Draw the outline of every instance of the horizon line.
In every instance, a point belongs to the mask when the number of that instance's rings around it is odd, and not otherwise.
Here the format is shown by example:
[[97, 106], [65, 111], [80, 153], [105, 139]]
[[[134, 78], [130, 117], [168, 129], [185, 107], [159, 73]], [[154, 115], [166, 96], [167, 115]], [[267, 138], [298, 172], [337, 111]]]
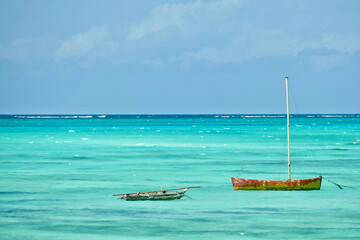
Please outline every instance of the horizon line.
[[[9, 115], [7, 116], [16, 115], [23, 115], [27, 116], [34, 115], [42, 116], [49, 115], [69, 115], [73, 116], [80, 115], [82, 116], [87, 115], [286, 115], [286, 113], [78, 113], [80, 114], [72, 113], [0, 113], [0, 115]], [[289, 115], [359, 115], [360, 113], [292, 113]]]

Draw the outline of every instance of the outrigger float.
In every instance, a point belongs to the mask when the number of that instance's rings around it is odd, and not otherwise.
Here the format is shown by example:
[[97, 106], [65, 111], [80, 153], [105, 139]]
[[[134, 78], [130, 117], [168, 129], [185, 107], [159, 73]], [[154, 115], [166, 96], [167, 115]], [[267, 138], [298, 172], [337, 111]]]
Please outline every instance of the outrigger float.
[[[119, 196], [118, 199], [123, 199], [128, 201], [145, 200], [168, 200], [179, 199], [185, 196], [186, 191], [190, 189], [191, 188], [200, 188], [200, 186], [191, 186], [187, 187], [170, 189], [165, 189], [165, 191], [161, 185], [161, 190], [142, 192], [117, 194], [112, 195], [115, 196]], [[181, 191], [176, 191], [176, 190], [180, 190]]]

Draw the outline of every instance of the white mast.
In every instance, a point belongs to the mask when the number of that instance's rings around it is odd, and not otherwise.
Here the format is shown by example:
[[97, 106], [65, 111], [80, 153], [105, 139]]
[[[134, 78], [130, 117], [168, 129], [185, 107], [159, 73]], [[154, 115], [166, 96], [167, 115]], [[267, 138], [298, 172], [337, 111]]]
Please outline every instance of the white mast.
[[291, 178], [290, 161], [290, 134], [289, 113], [289, 100], [288, 83], [288, 77], [286, 77], [286, 94], [287, 110], [287, 131], [288, 147], [288, 175], [289, 181]]

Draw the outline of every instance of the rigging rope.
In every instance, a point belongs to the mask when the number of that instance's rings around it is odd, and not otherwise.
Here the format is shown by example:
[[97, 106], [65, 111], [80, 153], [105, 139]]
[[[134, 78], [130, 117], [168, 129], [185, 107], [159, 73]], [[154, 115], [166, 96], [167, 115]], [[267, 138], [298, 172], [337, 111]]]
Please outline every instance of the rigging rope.
[[324, 179], [333, 184], [337, 186], [341, 189], [345, 188], [344, 187], [348, 188], [357, 189], [355, 187], [347, 186], [338, 184], [324, 177], [323, 176]]
[[238, 176], [236, 177], [239, 178], [240, 177], [246, 164], [246, 162], [245, 162]]
[[[302, 134], [306, 136], [305, 137], [306, 142], [305, 147], [309, 152], [310, 150], [310, 155], [306, 155], [309, 156], [310, 163], [314, 172], [321, 175], [320, 172], [316, 166], [314, 162], [314, 157], [315, 155], [313, 150], [309, 145], [311, 141], [310, 140], [309, 134]], [[292, 88], [291, 84], [289, 84], [290, 91], [292, 96], [291, 99], [295, 106], [295, 110], [298, 111], [300, 111], [299, 105], [297, 103], [295, 95]]]
[[[309, 151], [310, 149], [310, 162], [312, 166], [314, 172], [315, 172], [321, 176], [326, 180], [331, 183], [337, 186], [341, 189], [345, 188], [343, 187], [355, 189], [357, 188], [353, 187], [338, 184], [322, 176], [321, 172], [315, 169], [314, 166], [314, 153], [312, 148], [308, 147], [307, 148]], [[291, 98], [294, 103], [296, 109], [299, 110], [299, 108], [296, 102], [295, 97], [295, 96], [292, 89], [291, 84], [289, 84], [290, 88], [290, 91], [292, 96]], [[310, 143], [310, 138], [308, 134], [305, 134], [305, 137], [308, 143]]]

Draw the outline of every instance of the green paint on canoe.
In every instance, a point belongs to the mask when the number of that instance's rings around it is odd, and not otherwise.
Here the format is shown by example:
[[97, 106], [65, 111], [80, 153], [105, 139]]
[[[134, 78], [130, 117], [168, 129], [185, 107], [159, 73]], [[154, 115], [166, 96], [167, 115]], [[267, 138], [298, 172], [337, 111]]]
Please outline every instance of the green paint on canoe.
[[317, 180], [319, 181], [312, 182], [305, 185], [289, 186], [285, 184], [267, 185], [266, 184], [259, 186], [252, 186], [238, 187], [234, 187], [234, 190], [284, 190], [288, 191], [295, 190], [320, 190], [321, 184], [321, 180]]

